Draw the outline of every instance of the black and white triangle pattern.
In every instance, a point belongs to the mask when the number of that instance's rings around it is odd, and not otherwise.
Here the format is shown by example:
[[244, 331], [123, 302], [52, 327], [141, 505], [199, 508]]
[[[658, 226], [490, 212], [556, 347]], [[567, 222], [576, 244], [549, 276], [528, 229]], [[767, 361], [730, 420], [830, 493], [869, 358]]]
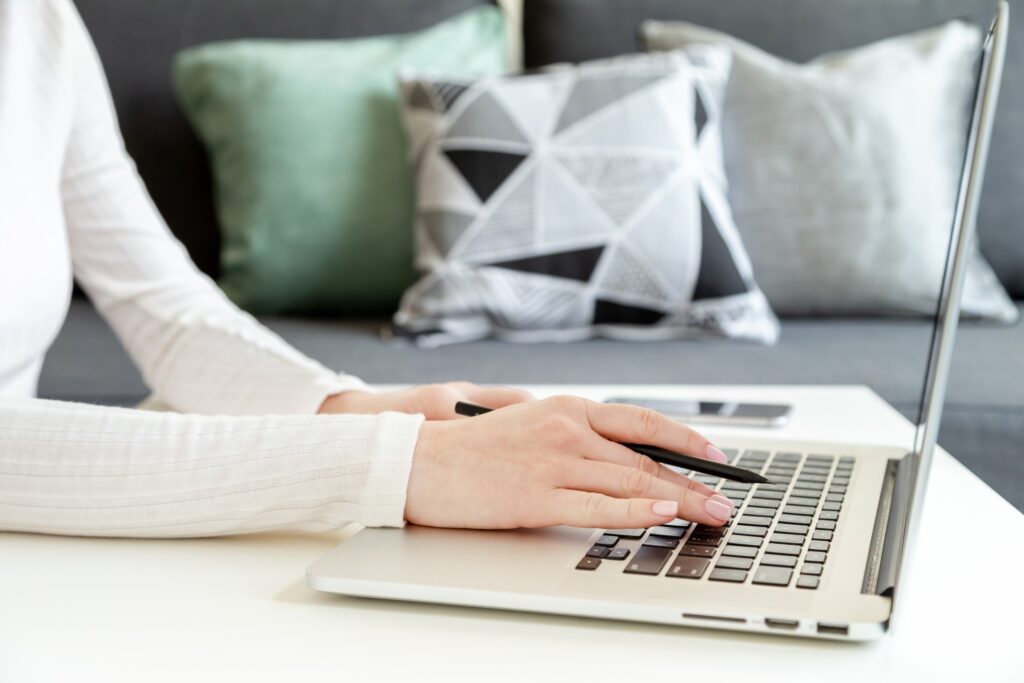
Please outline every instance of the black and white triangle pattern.
[[399, 333], [427, 346], [491, 336], [526, 341], [581, 339], [595, 335], [645, 340], [712, 334], [774, 343], [780, 326], [752, 277], [750, 263], [727, 205], [722, 163], [719, 116], [729, 69], [729, 53], [712, 47], [693, 47], [684, 52], [632, 56], [555, 69], [538, 74], [455, 82], [448, 78], [403, 77], [404, 115], [417, 176], [417, 265], [425, 274], [405, 295], [393, 322]]

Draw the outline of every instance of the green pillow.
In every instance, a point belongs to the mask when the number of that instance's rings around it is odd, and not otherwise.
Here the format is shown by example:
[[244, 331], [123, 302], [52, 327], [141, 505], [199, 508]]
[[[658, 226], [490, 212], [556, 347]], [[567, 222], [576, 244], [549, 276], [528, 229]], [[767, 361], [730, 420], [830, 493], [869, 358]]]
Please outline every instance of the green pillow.
[[497, 7], [481, 7], [415, 34], [336, 41], [286, 41], [252, 40], [211, 44], [186, 50], [175, 59], [174, 80], [183, 108], [208, 149], [213, 168], [217, 209], [223, 235], [221, 287], [238, 304], [251, 312], [374, 313], [393, 311], [404, 289], [413, 282], [413, 184], [407, 161], [407, 144], [399, 113], [397, 71], [406, 68], [436, 70], [467, 76], [503, 73], [507, 62], [502, 14]]

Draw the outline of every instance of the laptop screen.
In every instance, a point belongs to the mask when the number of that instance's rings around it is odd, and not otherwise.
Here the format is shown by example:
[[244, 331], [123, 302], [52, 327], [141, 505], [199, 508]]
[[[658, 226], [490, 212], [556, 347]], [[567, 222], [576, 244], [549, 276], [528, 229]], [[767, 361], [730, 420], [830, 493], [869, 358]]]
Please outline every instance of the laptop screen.
[[882, 570], [878, 582], [879, 592], [885, 594], [894, 589], [907, 565], [921, 512], [924, 494], [937, 437], [959, 315], [959, 307], [966, 271], [975, 231], [975, 223], [1005, 53], [1008, 5], [1001, 1], [981, 54], [973, 109], [965, 148], [962, 174], [953, 218], [943, 277], [939, 292], [915, 437], [907, 479], [903, 490], [895, 493], [889, 525], [896, 525], [886, 533], [887, 545], [891, 536], [898, 541], [898, 554]]

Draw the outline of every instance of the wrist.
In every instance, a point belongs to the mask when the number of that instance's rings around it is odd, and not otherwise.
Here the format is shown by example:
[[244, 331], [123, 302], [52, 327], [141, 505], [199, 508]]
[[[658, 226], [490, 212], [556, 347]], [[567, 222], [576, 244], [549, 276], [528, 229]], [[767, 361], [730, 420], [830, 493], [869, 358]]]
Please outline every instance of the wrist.
[[362, 390], [348, 390], [342, 392], [330, 395], [324, 399], [317, 411], [318, 414], [355, 413], [365, 412], [361, 405], [365, 402], [366, 397], [371, 396], [371, 392]]

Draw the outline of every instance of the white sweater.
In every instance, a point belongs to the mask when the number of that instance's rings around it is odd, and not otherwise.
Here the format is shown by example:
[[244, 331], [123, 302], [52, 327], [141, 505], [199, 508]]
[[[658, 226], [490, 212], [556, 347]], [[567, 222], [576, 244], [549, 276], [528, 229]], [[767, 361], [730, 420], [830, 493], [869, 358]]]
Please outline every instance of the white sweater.
[[[410, 466], [421, 417], [392, 413], [379, 416], [316, 416], [315, 411], [328, 394], [365, 386], [353, 377], [334, 373], [299, 353], [232, 305], [194, 266], [160, 218], [124, 149], [97, 54], [70, 0], [0, 0], [0, 529], [90, 535], [165, 536], [213, 535], [285, 527], [325, 530], [353, 520], [369, 525], [401, 525]], [[183, 414], [155, 413], [33, 399], [43, 358], [67, 312], [73, 273], [115, 331], [158, 398]]]

